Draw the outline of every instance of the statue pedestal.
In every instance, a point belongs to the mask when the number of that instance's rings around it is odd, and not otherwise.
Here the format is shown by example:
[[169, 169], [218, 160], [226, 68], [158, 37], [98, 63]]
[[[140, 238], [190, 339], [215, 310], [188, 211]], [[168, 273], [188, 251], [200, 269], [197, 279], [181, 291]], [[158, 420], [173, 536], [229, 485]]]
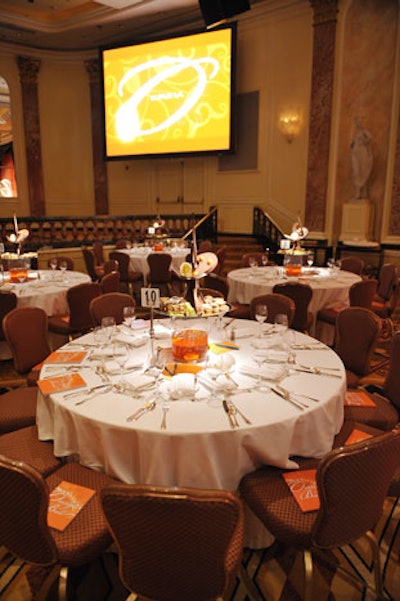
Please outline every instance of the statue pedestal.
[[354, 242], [359, 242], [361, 246], [363, 242], [367, 242], [371, 240], [373, 229], [373, 207], [370, 201], [361, 199], [354, 202], [345, 203], [343, 206], [341, 230], [339, 240], [345, 244], [349, 241]]

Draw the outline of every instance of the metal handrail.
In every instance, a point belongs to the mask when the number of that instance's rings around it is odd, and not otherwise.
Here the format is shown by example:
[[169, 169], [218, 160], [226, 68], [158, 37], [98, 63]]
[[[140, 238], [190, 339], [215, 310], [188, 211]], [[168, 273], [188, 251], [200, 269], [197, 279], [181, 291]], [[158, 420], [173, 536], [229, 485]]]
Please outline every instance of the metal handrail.
[[217, 212], [217, 206], [216, 208], [215, 206], [210, 209], [206, 215], [205, 215], [194, 224], [192, 228], [191, 228], [183, 235], [181, 239], [184, 240], [193, 233], [194, 230], [197, 230], [200, 225], [201, 225], [210, 218], [213, 214]]

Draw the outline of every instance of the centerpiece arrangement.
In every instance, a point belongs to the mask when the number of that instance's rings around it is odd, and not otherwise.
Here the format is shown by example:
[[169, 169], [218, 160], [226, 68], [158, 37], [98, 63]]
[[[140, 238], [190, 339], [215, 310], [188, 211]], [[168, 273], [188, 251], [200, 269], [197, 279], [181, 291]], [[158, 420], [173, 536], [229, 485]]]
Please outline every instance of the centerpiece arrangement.
[[21, 255], [22, 245], [29, 235], [29, 231], [23, 228], [19, 229], [16, 215], [14, 212], [14, 232], [6, 237], [9, 242], [16, 245], [16, 253], [5, 253], [1, 256], [6, 260], [11, 282], [15, 283], [27, 281], [30, 267], [31, 265], [30, 257], [22, 254]]

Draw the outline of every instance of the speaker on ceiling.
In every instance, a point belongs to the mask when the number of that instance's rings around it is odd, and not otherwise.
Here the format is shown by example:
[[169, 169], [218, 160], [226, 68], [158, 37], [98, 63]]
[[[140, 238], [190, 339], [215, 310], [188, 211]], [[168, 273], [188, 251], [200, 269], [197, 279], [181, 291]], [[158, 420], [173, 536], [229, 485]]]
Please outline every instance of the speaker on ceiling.
[[200, 7], [206, 26], [209, 27], [215, 25], [224, 20], [251, 9], [250, 8], [250, 0], [199, 0]]

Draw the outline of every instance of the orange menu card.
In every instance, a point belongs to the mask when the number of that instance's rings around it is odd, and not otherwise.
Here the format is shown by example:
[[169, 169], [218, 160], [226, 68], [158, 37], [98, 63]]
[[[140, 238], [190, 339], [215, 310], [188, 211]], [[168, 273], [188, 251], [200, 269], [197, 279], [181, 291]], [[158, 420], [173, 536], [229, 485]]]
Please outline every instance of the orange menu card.
[[62, 531], [64, 530], [95, 493], [95, 490], [67, 481], [62, 481], [50, 494], [47, 521], [49, 527]]
[[345, 406], [375, 407], [376, 406], [375, 402], [372, 400], [368, 393], [361, 391], [347, 391], [345, 396], [344, 403]]
[[305, 470], [290, 472], [286, 472], [282, 474], [284, 479], [300, 508], [304, 512], [312, 511], [319, 509], [320, 504], [319, 499], [316, 481], [316, 469], [308, 469], [310, 470]]
[[373, 436], [370, 434], [365, 432], [355, 428], [355, 430], [354, 428], [345, 442], [345, 445], [348, 445], [356, 443], [368, 438], [370, 438]]
[[86, 382], [79, 373], [69, 373], [62, 375], [38, 380], [37, 384], [40, 390], [43, 395], [48, 395], [53, 393], [60, 392], [72, 389], [86, 386]]
[[80, 363], [86, 357], [87, 353], [86, 351], [53, 351], [50, 355], [46, 357], [44, 363]]

